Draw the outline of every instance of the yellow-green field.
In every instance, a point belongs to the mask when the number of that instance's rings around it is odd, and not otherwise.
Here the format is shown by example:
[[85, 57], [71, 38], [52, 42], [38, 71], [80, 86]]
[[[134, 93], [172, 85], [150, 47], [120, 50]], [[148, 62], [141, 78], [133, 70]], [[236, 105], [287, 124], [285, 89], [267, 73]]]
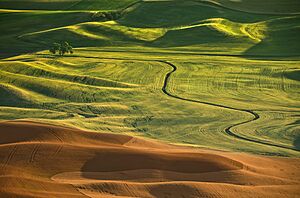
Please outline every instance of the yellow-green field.
[[[168, 142], [222, 150], [239, 151], [269, 155], [300, 156], [300, 129], [299, 125], [300, 89], [300, 11], [296, 0], [278, 1], [280, 6], [270, 6], [270, 1], [256, 1], [257, 9], [250, 3], [245, 2], [211, 1], [113, 1], [78, 1], [74, 0], [56, 1], [36, 1], [24, 0], [14, 4], [4, 0], [0, 4], [1, 45], [0, 50], [0, 120], [26, 119], [76, 127], [101, 132], [121, 133], [157, 139]], [[49, 54], [48, 49], [52, 42], [69, 41], [74, 47], [74, 54], [62, 57]], [[112, 20], [93, 18], [96, 11], [121, 13], [120, 17]]]

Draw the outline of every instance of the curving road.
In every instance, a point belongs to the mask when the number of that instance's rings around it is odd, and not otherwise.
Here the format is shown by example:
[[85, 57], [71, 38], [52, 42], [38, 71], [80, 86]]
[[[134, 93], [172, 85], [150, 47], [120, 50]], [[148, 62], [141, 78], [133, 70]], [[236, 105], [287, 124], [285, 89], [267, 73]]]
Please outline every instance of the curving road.
[[271, 146], [279, 148], [288, 149], [300, 152], [300, 150], [299, 150], [295, 148], [286, 146], [263, 141], [255, 139], [248, 138], [237, 134], [232, 131], [232, 128], [248, 123], [252, 122], [259, 119], [261, 117], [257, 113], [251, 110], [245, 109], [236, 108], [222, 105], [213, 103], [200, 101], [192, 99], [184, 98], [173, 94], [169, 92], [168, 93], [167, 86], [168, 88], [168, 83], [172, 74], [176, 72], [177, 68], [174, 64], [167, 61], [156, 60], [158, 61], [156, 62], [160, 62], [168, 65], [172, 67], [172, 71], [168, 72], [165, 77], [164, 82], [162, 89], [163, 93], [173, 98], [174, 98], [186, 101], [197, 103], [208, 105], [222, 108], [227, 109], [238, 111], [250, 114], [254, 117], [253, 118], [249, 120], [234, 124], [231, 125], [227, 127], [224, 131], [226, 134], [235, 138], [250, 142], [264, 145]]
[[171, 93], [167, 90], [168, 84], [172, 74], [174, 74], [177, 70], [177, 66], [172, 63], [165, 60], [140, 59], [124, 58], [99, 58], [91, 56], [84, 56], [70, 55], [73, 57], [80, 57], [98, 59], [121, 60], [142, 61], [149, 61], [162, 63], [167, 65], [171, 67], [173, 69], [165, 75], [164, 82], [162, 88], [163, 93], [170, 97], [181, 100], [191, 102], [208, 105], [226, 109], [247, 113], [253, 116], [253, 118], [249, 120], [234, 124], [231, 125], [224, 129], [224, 132], [228, 135], [235, 138], [246, 141], [259, 144], [276, 147], [279, 148], [287, 149], [295, 151], [300, 152], [300, 150], [295, 148], [283, 145], [273, 143], [259, 140], [257, 139], [253, 139], [239, 135], [233, 132], [232, 129], [235, 127], [258, 120], [260, 118], [259, 114], [253, 111], [253, 110], [238, 108], [207, 102], [182, 97]]

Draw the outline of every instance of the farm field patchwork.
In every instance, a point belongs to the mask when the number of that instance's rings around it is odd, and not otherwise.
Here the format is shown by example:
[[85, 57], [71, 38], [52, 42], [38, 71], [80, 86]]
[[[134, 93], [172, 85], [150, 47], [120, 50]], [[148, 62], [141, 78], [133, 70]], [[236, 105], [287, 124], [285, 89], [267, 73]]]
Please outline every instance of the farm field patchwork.
[[[179, 152], [195, 153], [198, 148], [201, 152], [214, 152], [218, 156], [223, 156], [222, 152], [245, 153], [241, 158], [228, 154], [228, 158], [240, 161], [245, 169], [252, 155], [262, 155], [264, 159], [276, 159], [274, 163], [286, 163], [285, 159], [295, 159], [295, 165], [300, 155], [300, 128], [299, 123], [300, 91], [300, 11], [299, 2], [295, 0], [279, 1], [227, 1], [223, 0], [205, 1], [190, 0], [186, 1], [172, 0], [167, 1], [101, 0], [48, 0], [19, 0], [14, 3], [4, 0], [0, 4], [0, 42], [0, 132], [4, 139], [0, 146], [0, 151], [16, 144], [6, 158], [2, 152], [5, 166], [10, 166], [9, 162], [19, 144], [46, 144], [52, 148], [53, 144], [61, 144], [85, 154], [92, 147], [99, 150], [92, 137], [85, 136], [86, 131], [92, 133], [111, 135], [115, 141], [123, 141], [123, 136], [137, 138], [137, 145], [131, 146], [143, 153], [148, 144], [164, 144], [150, 149], [158, 149], [162, 156], [167, 155], [162, 150], [185, 148], [193, 149]], [[17, 130], [12, 122], [26, 128], [31, 122], [34, 128], [54, 128], [57, 143], [47, 136], [25, 138], [17, 140], [5, 139], [5, 130]], [[89, 196], [95, 196], [91, 180], [85, 181], [73, 174], [56, 176], [58, 182], [66, 181]], [[53, 42], [68, 41], [73, 47], [74, 53], [62, 56], [50, 54], [49, 49]], [[126, 194], [123, 187], [118, 186], [120, 196], [164, 197], [162, 195], [148, 194], [148, 186], [139, 191], [140, 187], [130, 184], [134, 192], [146, 191], [146, 194]], [[274, 170], [271, 175], [249, 164], [249, 170], [270, 176], [283, 177]], [[81, 142], [66, 136], [68, 128], [76, 128], [74, 137], [87, 142]], [[292, 192], [299, 185], [298, 175], [295, 180], [287, 182]], [[63, 172], [78, 171], [78, 167], [65, 169], [60, 167], [61, 172], [51, 172], [51, 176]], [[104, 140], [98, 144], [105, 148], [111, 142]], [[167, 165], [152, 165], [161, 171]], [[269, 177], [264, 185], [274, 185]], [[284, 189], [276, 195], [289, 194]], [[124, 150], [123, 145], [118, 145], [116, 149]], [[11, 170], [14, 174], [17, 168], [12, 165]], [[33, 174], [34, 170], [28, 169], [28, 175]], [[258, 193], [257, 197], [263, 197], [268, 195]], [[201, 195], [191, 194], [187, 197], [196, 197]], [[85, 159], [76, 163], [88, 163]], [[297, 169], [292, 174], [300, 175]], [[88, 172], [93, 172], [93, 168], [87, 168]], [[77, 184], [69, 177], [81, 182]], [[44, 173], [37, 171], [41, 178]], [[233, 179], [229, 185], [235, 185]]]
[[[176, 56], [169, 52], [157, 54], [151, 50], [140, 52], [110, 52], [94, 49], [81, 48], [76, 50], [76, 54], [63, 57], [53, 58], [43, 51], [33, 55], [24, 55], [6, 59], [1, 62], [1, 87], [3, 95], [0, 115], [2, 119], [32, 119], [64, 125], [73, 126], [88, 130], [122, 133], [154, 138], [173, 143], [185, 144], [237, 151], [245, 151], [263, 154], [294, 156], [298, 156], [297, 139], [298, 132], [297, 121], [297, 112], [299, 83], [292, 78], [293, 74], [297, 73], [297, 61], [290, 61], [282, 67], [282, 61], [258, 60], [249, 60], [239, 57], [188, 55], [176, 52]], [[258, 144], [228, 136], [224, 130], [229, 126], [253, 119], [253, 115], [246, 110], [252, 110], [259, 115], [260, 119], [233, 127], [233, 131], [241, 136], [286, 147], [284, 148]], [[172, 73], [165, 88], [168, 93], [181, 98], [170, 97], [162, 90], [168, 74], [174, 69], [169, 64], [176, 65], [176, 71]], [[184, 101], [188, 99], [195, 101]]]

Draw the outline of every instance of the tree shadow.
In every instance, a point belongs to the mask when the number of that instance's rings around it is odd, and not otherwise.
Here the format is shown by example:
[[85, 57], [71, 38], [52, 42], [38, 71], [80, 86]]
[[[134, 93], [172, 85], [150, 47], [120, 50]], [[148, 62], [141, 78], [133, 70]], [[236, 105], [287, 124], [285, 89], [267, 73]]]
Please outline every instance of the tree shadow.
[[297, 135], [293, 142], [294, 147], [299, 150], [300, 150], [300, 134], [298, 135]]

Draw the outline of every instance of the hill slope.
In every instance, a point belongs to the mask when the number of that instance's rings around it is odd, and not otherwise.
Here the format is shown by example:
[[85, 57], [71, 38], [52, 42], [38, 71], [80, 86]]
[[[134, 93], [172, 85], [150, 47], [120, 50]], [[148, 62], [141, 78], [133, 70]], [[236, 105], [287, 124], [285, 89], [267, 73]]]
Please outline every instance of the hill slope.
[[[3, 30], [0, 34], [1, 44], [0, 81], [1, 96], [8, 96], [1, 99], [1, 119], [38, 119], [48, 122], [79, 127], [85, 129], [129, 134], [160, 139], [168, 142], [228, 150], [241, 151], [272, 155], [299, 156], [299, 129], [297, 123], [299, 76], [299, 15], [295, 13], [286, 13], [288, 5], [294, 1], [286, 1], [281, 11], [273, 13], [277, 8], [270, 7], [266, 13], [262, 13], [245, 1], [238, 3], [199, 1], [143, 1], [139, 2], [125, 1], [65, 1], [61, 4], [69, 5], [68, 9], [56, 1], [19, 1], [20, 5], [30, 2], [31, 8], [8, 7], [2, 6], [0, 24]], [[50, 55], [45, 51], [53, 42], [68, 41], [75, 47], [75, 54], [62, 57]], [[103, 13], [119, 13], [118, 18], [94, 17]], [[104, 8], [96, 13], [87, 5]], [[43, 4], [49, 4], [49, 10], [39, 10]], [[16, 56], [15, 55], [30, 52], [34, 54]], [[259, 3], [266, 6], [268, 1]], [[62, 7], [59, 12], [56, 7]], [[2, 1], [8, 5], [9, 1]]]
[[0, 157], [5, 160], [1, 163], [0, 193], [4, 196], [35, 197], [55, 196], [64, 197], [83, 197], [87, 196], [108, 197], [116, 196], [139, 197], [161, 197], [165, 196], [180, 197], [184, 196], [195, 197], [220, 196], [225, 197], [237, 196], [242, 197], [279, 197], [283, 196], [292, 197], [299, 192], [299, 159], [267, 158], [243, 154], [237, 154], [178, 147], [123, 135], [87, 132], [74, 129], [29, 122], [1, 122], [0, 127]]
[[[24, 0], [14, 1], [2, 0], [0, 4], [0, 148], [0, 197], [218, 197], [294, 197], [299, 194], [300, 178], [300, 132], [299, 124], [300, 52], [299, 43], [300, 27], [299, 2], [295, 0], [250, 0], [229, 1], [221, 0], [208, 1], [192, 0], [146, 0], [142, 1], [126, 0]], [[50, 54], [48, 50], [52, 42], [68, 41], [74, 48], [74, 53], [63, 56]]]

